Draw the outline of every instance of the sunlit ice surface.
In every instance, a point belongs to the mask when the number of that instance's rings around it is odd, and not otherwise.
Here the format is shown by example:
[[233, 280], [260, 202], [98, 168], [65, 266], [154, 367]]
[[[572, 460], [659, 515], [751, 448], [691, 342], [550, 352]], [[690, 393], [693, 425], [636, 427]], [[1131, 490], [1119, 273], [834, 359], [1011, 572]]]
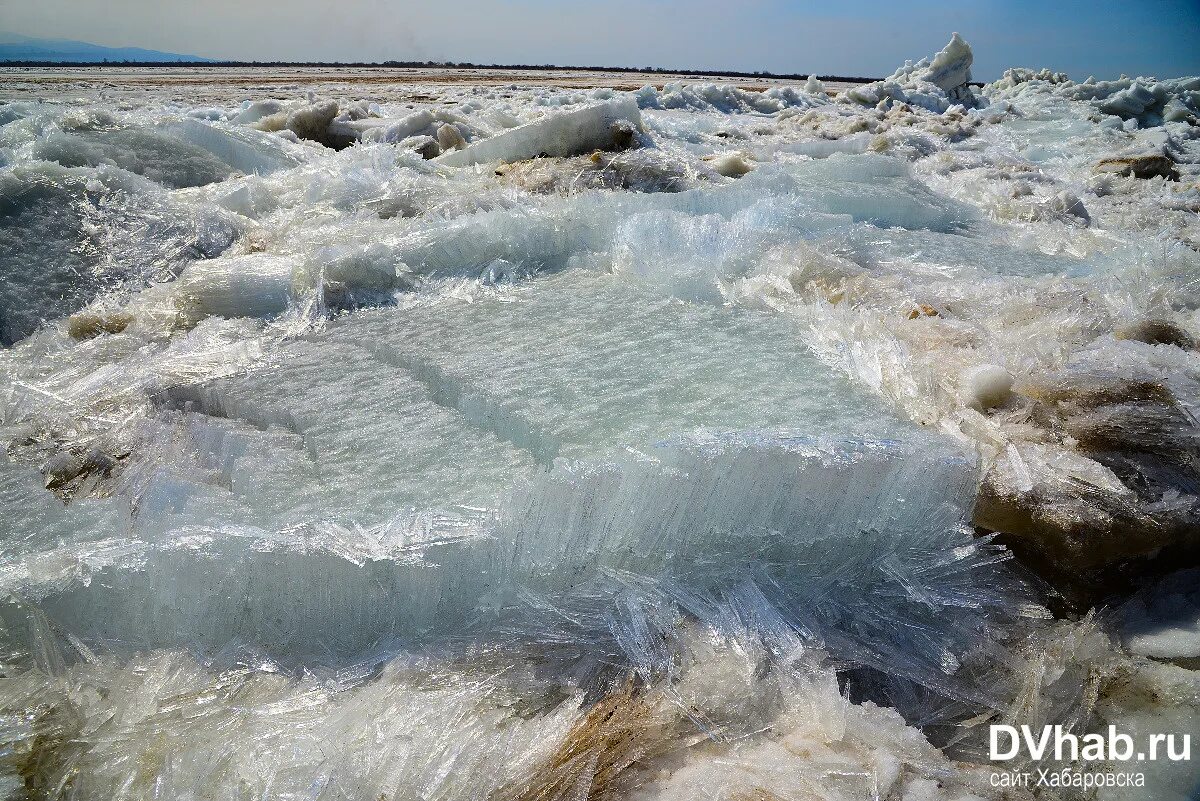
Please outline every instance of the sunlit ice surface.
[[[956, 36], [942, 52], [867, 86], [687, 81], [643, 88], [589, 75], [287, 79], [206, 71], [94, 81], [24, 73], [0, 111], [0, 363], [2, 371], [0, 785], [12, 798], [723, 799], [991, 798], [988, 724], [1195, 732], [1199, 611], [1189, 571], [1130, 587], [1128, 575], [1168, 553], [1179, 568], [1196, 548], [1200, 274], [1200, 79], [1087, 81], [1020, 69], [987, 86], [970, 85], [971, 49]], [[1144, 765], [1153, 798], [1189, 798], [1197, 778], [1189, 763]]]

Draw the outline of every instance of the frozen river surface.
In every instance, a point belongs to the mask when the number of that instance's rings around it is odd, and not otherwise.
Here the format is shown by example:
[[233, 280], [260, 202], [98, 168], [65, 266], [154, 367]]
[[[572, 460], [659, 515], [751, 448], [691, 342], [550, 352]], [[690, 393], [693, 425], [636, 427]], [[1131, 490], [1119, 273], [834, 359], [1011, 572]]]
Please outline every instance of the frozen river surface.
[[[987, 753], [989, 724], [1061, 724], [1080, 734], [1114, 725], [1131, 734], [1200, 731], [1200, 598], [1194, 569], [1200, 538], [1200, 79], [1071, 82], [1062, 74], [1015, 69], [985, 87], [970, 84], [971, 49], [957, 35], [943, 51], [867, 86], [690, 80], [654, 85], [629, 74], [137, 71], [13, 72], [0, 121], [0, 796], [34, 799], [721, 799], [999, 799]], [[1137, 765], [1147, 798], [1189, 799], [1198, 782], [1193, 762]], [[1128, 799], [1128, 788], [1102, 786], [1126, 764], [1069, 765], [1090, 778], [1065, 797]]]

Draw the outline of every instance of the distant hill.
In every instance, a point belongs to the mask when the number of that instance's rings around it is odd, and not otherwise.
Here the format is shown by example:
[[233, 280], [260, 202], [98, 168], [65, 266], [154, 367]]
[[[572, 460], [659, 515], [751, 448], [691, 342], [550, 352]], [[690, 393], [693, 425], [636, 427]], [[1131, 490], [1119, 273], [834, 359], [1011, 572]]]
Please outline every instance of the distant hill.
[[132, 47], [108, 47], [85, 42], [61, 39], [42, 39], [4, 32], [0, 32], [0, 62], [11, 61], [40, 62], [100, 62], [104, 61], [171, 62], [209, 62], [213, 60], [191, 55], [164, 52]]

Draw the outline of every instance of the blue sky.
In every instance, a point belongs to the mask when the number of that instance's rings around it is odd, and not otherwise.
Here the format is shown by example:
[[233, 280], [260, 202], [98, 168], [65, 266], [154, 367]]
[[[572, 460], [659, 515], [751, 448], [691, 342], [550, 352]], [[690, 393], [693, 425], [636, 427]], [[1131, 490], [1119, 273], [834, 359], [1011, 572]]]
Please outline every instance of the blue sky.
[[1167, 76], [1200, 74], [1200, 0], [1159, 0], [1152, 2], [1053, 0], [867, 1], [700, 0], [686, 3], [669, 0], [510, 0], [502, 3], [479, 0], [42, 0], [0, 0], [0, 27], [27, 35], [79, 39], [109, 46], [135, 46], [221, 58], [272, 60], [373, 60], [398, 59], [685, 67], [882, 76], [903, 62], [936, 52], [957, 30], [974, 46], [977, 79], [997, 78], [1005, 66], [1051, 67], [1076, 77], [1114, 77], [1120, 73]]

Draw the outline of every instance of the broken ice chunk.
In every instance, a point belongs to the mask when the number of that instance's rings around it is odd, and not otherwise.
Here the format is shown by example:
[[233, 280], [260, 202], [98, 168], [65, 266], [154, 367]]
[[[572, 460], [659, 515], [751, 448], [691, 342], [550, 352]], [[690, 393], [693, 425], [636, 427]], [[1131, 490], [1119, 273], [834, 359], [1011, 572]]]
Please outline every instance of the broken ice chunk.
[[926, 70], [917, 76], [922, 80], [929, 81], [948, 93], [952, 93], [970, 82], [971, 78], [971, 66], [973, 62], [973, 54], [970, 46], [956, 31], [947, 45], [933, 57]]
[[713, 169], [722, 176], [735, 178], [742, 177], [754, 169], [753, 163], [744, 153], [737, 151], [718, 153], [705, 159]]
[[335, 123], [339, 132], [345, 134], [357, 132], [364, 141], [373, 141], [389, 143], [395, 143], [420, 134], [426, 134], [436, 121], [434, 113], [428, 110], [422, 110], [396, 120], [378, 119], [363, 120], [347, 123]]
[[196, 262], [187, 269], [174, 286], [176, 303], [188, 319], [197, 320], [210, 315], [225, 317], [268, 317], [284, 311], [288, 306], [292, 281], [292, 259], [262, 253]]
[[629, 124], [640, 130], [641, 118], [636, 100], [630, 95], [615, 100], [569, 111], [552, 114], [534, 122], [507, 130], [457, 151], [441, 155], [436, 161], [447, 166], [459, 167], [492, 162], [525, 160], [540, 156], [571, 156], [593, 150], [621, 149], [631, 144]]

